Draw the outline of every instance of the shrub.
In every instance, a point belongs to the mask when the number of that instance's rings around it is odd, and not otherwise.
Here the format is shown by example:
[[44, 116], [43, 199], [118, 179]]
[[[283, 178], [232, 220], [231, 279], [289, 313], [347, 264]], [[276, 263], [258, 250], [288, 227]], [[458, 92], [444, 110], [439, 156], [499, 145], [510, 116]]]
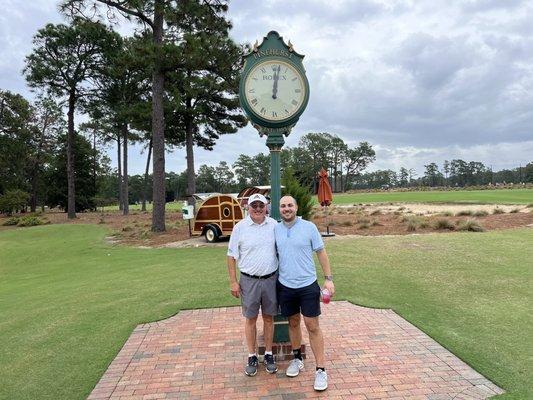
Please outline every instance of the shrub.
[[405, 215], [401, 217], [400, 222], [405, 223], [407, 223], [413, 220], [420, 221], [421, 219], [419, 216], [415, 215]]
[[403, 217], [402, 217], [400, 221], [407, 224], [407, 230], [410, 232], [416, 231], [419, 228], [427, 228], [429, 225], [427, 219], [417, 215], [407, 215]]
[[3, 226], [14, 226], [18, 225], [20, 218], [18, 217], [9, 217], [3, 224]]
[[456, 213], [457, 216], [469, 216], [473, 215], [473, 211], [471, 210], [462, 210]]
[[125, 225], [122, 229], [123, 232], [128, 232], [133, 231], [133, 227], [129, 226], [128, 224], [126, 227]]
[[509, 211], [511, 213], [517, 213], [521, 210], [519, 208], [515, 208]]
[[420, 227], [427, 227], [427, 223], [423, 219], [418, 216], [407, 216], [403, 218], [401, 222], [403, 222], [407, 223], [407, 230], [410, 231], [415, 231]]
[[502, 214], [506, 212], [502, 209], [497, 207], [493, 210], [493, 214]]
[[439, 218], [435, 223], [435, 228], [441, 230], [447, 229], [448, 230], [453, 230], [456, 228], [455, 227], [451, 221], [447, 219], [443, 218]]
[[465, 221], [461, 221], [458, 226], [457, 229], [461, 231], [484, 232], [485, 231], [484, 227], [480, 225], [478, 221], [474, 219], [468, 219]]
[[428, 221], [424, 219], [420, 222], [420, 228], [427, 228], [429, 225]]
[[308, 188], [302, 186], [296, 178], [291, 168], [286, 168], [283, 175], [282, 184], [285, 187], [282, 190], [283, 195], [290, 195], [296, 200], [298, 207], [297, 215], [302, 217], [304, 219], [309, 220], [313, 206], [313, 200], [310, 192]]
[[373, 211], [369, 214], [372, 215], [378, 215], [382, 214], [381, 210], [377, 209]]
[[362, 223], [359, 225], [359, 229], [367, 229], [369, 228], [369, 224], [367, 223]]
[[487, 216], [489, 213], [485, 210], [478, 210], [473, 213], [473, 216], [478, 217]]
[[525, 207], [529, 208], [533, 208], [533, 203], [530, 203]]
[[407, 225], [407, 230], [411, 232], [416, 230], [418, 228], [418, 224], [414, 221], [409, 221]]
[[454, 215], [453, 212], [449, 211], [444, 211], [438, 215], [450, 217]]
[[28, 203], [29, 196], [26, 192], [16, 189], [18, 190], [10, 190], [0, 196], [0, 213], [4, 213], [10, 215], [14, 212], [19, 211], [24, 209]]
[[38, 217], [34, 216], [27, 216], [20, 218], [20, 219], [17, 225], [21, 227], [27, 227], [41, 225], [45, 224], [45, 222]]

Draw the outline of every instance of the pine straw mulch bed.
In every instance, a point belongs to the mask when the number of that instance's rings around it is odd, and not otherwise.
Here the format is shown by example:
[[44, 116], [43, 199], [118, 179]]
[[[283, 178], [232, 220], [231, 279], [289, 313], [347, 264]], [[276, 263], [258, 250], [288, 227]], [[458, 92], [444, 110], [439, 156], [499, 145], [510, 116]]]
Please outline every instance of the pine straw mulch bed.
[[[485, 231], [533, 226], [533, 209], [525, 206], [467, 205], [463, 206], [457, 205], [390, 204], [381, 205], [362, 205], [347, 207], [329, 207], [328, 215], [329, 230], [337, 235], [354, 235], [369, 236], [418, 234], [457, 231], [466, 221], [470, 221], [470, 226], [478, 226]], [[100, 212], [78, 213], [76, 220], [68, 220], [64, 212], [48, 212], [37, 216], [47, 223], [56, 224], [97, 224], [108, 227], [111, 231], [108, 242], [137, 247], [179, 247], [204, 245], [206, 241], [202, 238], [189, 239], [188, 222], [183, 220], [180, 212], [166, 211], [166, 232], [160, 233], [151, 232], [151, 212], [131, 211], [127, 217], [118, 212]], [[312, 219], [320, 231], [326, 231], [326, 220], [324, 210], [317, 206]], [[14, 227], [2, 225], [8, 219], [4, 215], [0, 219], [0, 230], [14, 229]]]

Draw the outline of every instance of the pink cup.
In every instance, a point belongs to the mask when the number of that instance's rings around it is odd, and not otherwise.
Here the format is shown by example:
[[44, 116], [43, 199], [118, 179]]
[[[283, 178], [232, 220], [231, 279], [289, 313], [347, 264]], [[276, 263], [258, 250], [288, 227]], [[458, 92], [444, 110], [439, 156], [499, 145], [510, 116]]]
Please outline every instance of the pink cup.
[[331, 295], [329, 291], [330, 290], [324, 289], [321, 292], [322, 301], [325, 305], [326, 304], [330, 303], [331, 297]]

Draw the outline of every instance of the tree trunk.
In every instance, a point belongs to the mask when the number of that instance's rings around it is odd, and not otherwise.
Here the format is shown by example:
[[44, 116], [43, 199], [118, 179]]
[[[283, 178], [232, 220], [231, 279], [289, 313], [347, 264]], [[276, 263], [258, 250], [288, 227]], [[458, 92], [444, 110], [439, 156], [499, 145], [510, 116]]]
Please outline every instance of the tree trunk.
[[118, 193], [119, 211], [123, 210], [123, 201], [122, 180], [122, 148], [121, 143], [122, 143], [120, 135], [117, 135], [117, 162], [118, 184]]
[[[93, 189], [96, 196], [98, 192], [97, 189], [97, 160], [96, 139], [96, 131], [93, 131]], [[95, 206], [94, 211], [97, 211], [97, 205], [95, 202]]]
[[69, 219], [76, 219], [75, 198], [75, 154], [74, 156], [75, 147], [74, 114], [76, 97], [75, 90], [71, 90], [69, 95], [68, 106], [68, 123], [67, 146], [67, 188], [68, 186], [67, 195], [67, 211]]
[[33, 214], [34, 213], [36, 212], [37, 200], [37, 174], [34, 170], [31, 182], [31, 190], [30, 209]]
[[153, 199], [152, 222], [152, 231], [161, 232], [166, 231], [165, 224], [165, 154], [164, 131], [164, 115], [163, 102], [164, 80], [164, 74], [161, 63], [161, 59], [163, 32], [163, 22], [164, 0], [156, 0], [154, 8], [153, 42], [155, 46], [156, 57], [153, 74], [152, 89], [153, 94], [152, 109], [152, 127], [153, 149]]
[[129, 199], [128, 176], [128, 127], [125, 122], [122, 127], [123, 145], [123, 183], [122, 187], [123, 193], [122, 200], [123, 198], [123, 215], [129, 215]]
[[148, 179], [149, 167], [151, 158], [152, 148], [152, 139], [151, 137], [149, 144], [148, 155], [147, 160], [144, 177], [144, 184], [143, 191], [142, 206], [141, 210], [146, 212], [146, 202], [148, 190]]
[[[194, 205], [194, 199], [192, 196], [196, 191], [196, 180], [194, 166], [194, 152], [193, 148], [194, 144], [193, 136], [194, 132], [194, 128], [191, 118], [187, 117], [185, 122], [186, 136], [186, 148], [187, 170], [187, 197], [189, 204]], [[190, 107], [190, 100], [187, 100], [187, 106]]]

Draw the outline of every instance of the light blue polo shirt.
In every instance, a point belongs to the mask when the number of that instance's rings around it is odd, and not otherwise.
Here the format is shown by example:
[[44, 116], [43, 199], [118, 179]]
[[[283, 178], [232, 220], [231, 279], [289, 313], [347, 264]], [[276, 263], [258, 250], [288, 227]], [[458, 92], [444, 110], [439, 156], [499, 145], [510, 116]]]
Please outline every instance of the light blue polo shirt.
[[313, 253], [324, 248], [324, 244], [320, 234], [316, 226], [312, 223], [298, 217], [293, 227], [287, 228], [282, 221], [275, 228], [275, 237], [279, 260], [279, 281], [285, 286], [292, 288], [299, 288], [307, 286], [317, 280], [316, 269], [313, 257]]

